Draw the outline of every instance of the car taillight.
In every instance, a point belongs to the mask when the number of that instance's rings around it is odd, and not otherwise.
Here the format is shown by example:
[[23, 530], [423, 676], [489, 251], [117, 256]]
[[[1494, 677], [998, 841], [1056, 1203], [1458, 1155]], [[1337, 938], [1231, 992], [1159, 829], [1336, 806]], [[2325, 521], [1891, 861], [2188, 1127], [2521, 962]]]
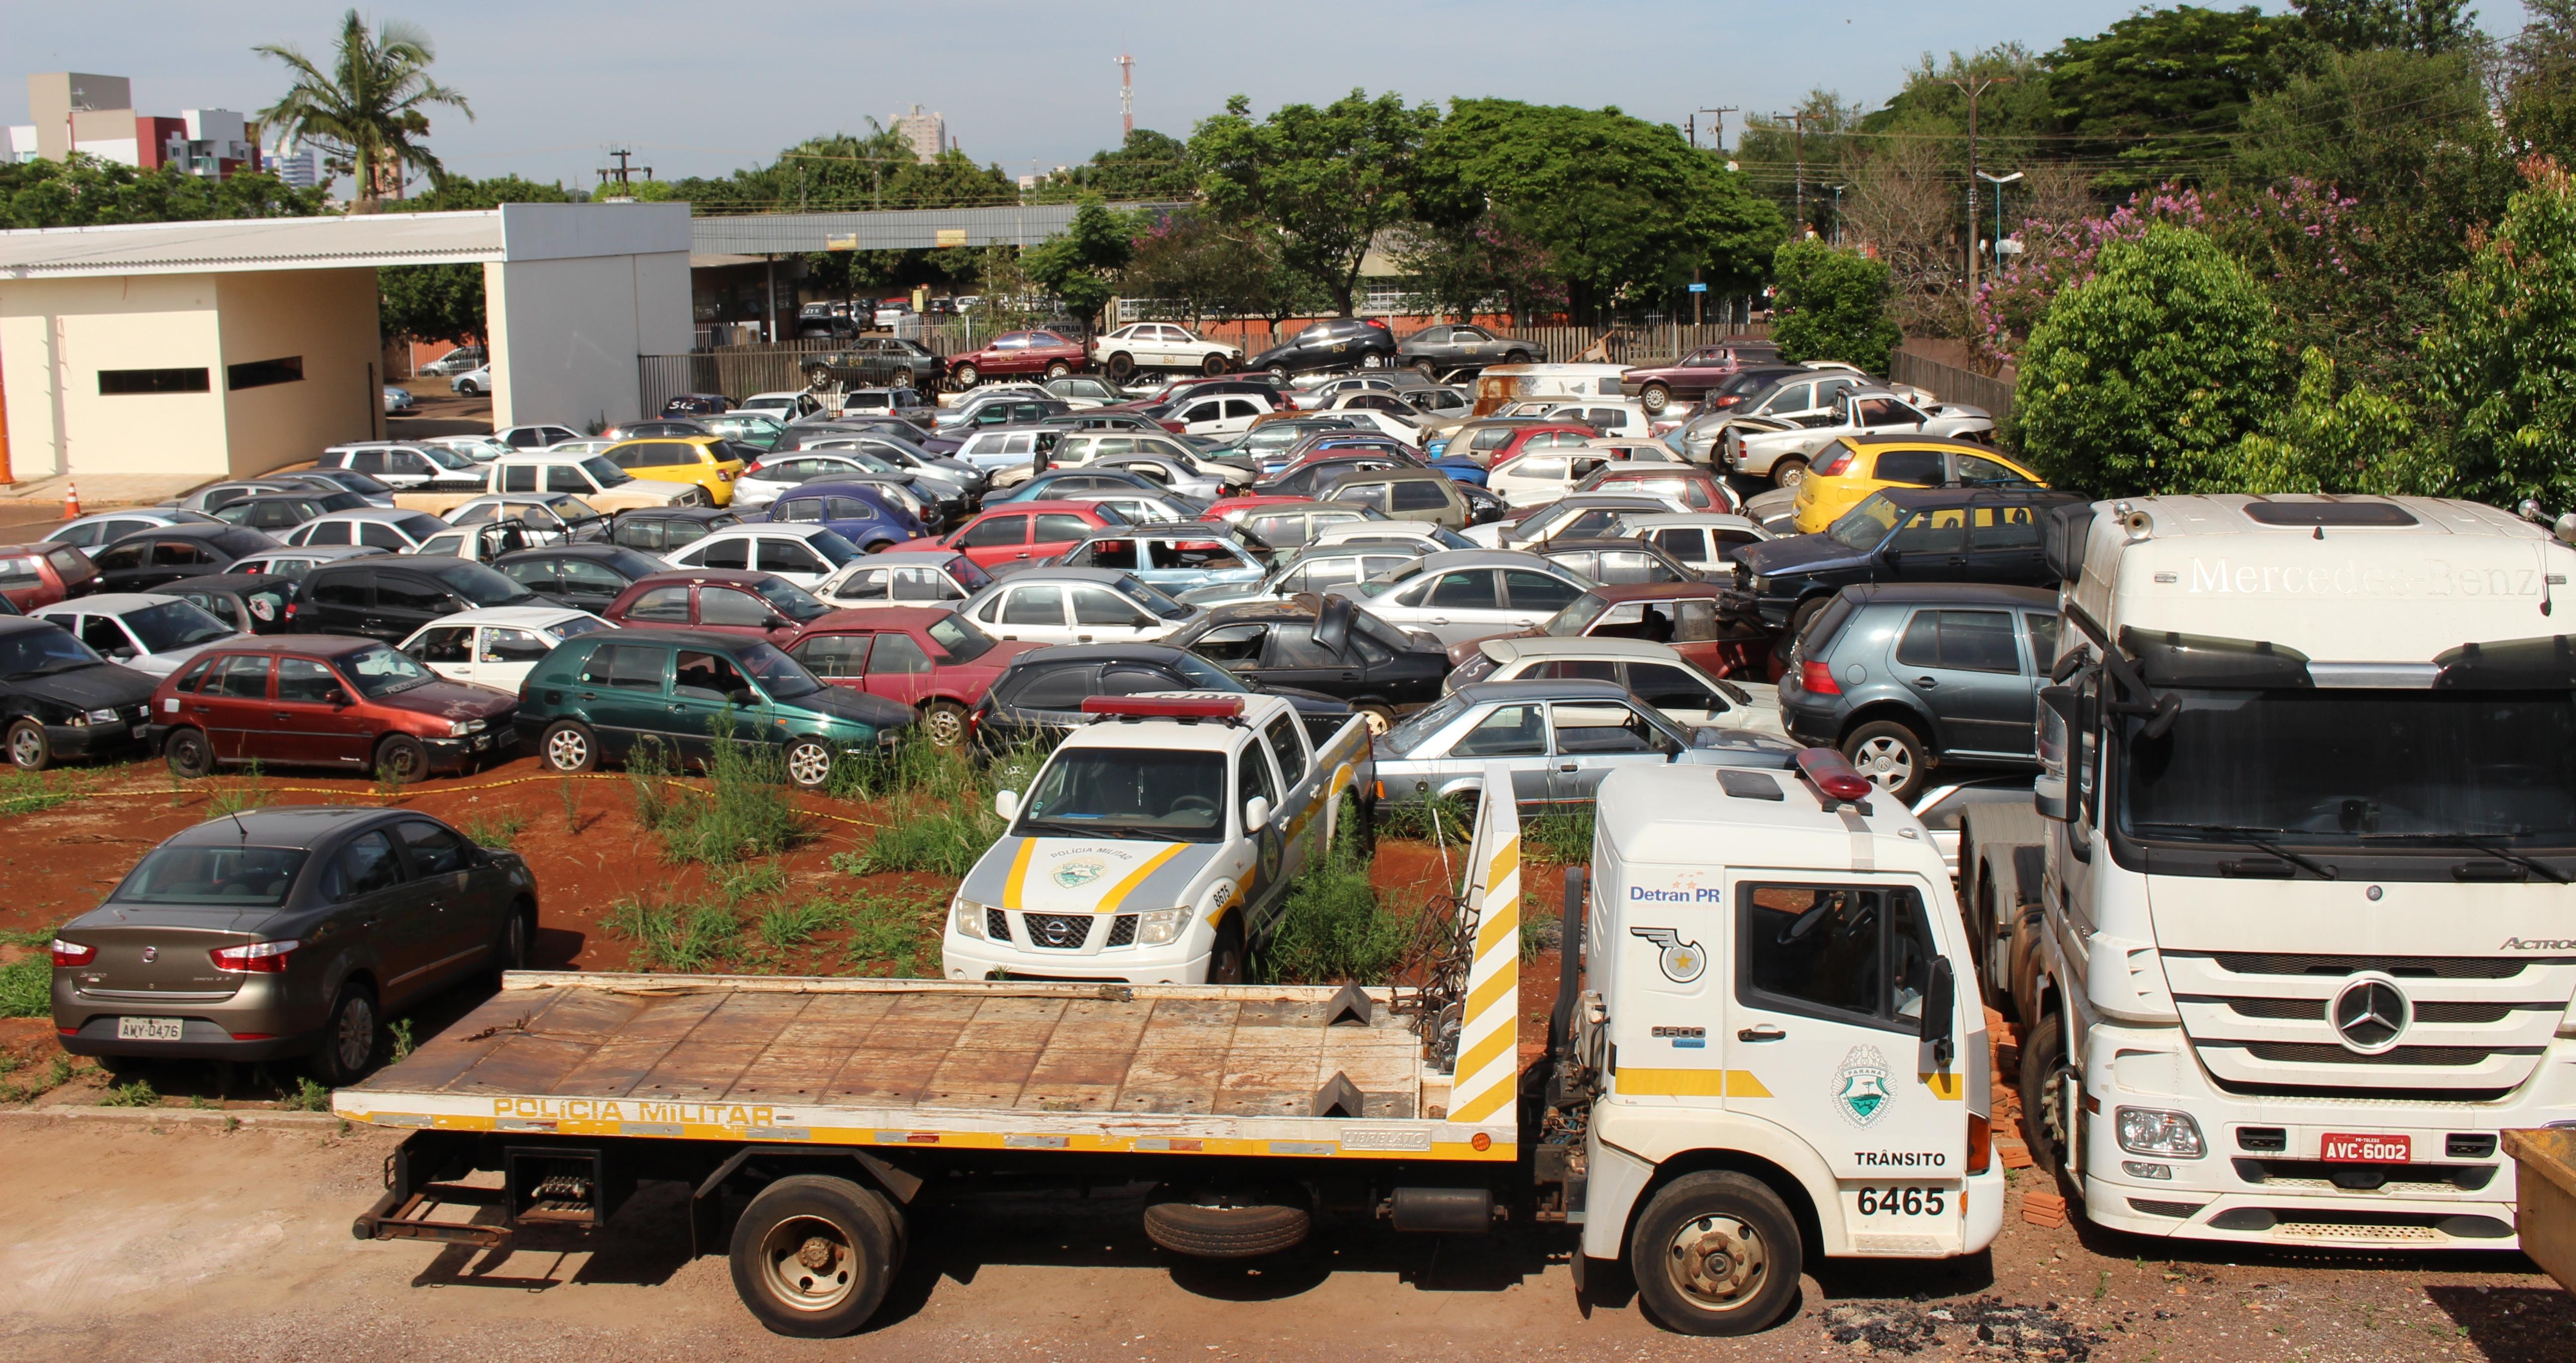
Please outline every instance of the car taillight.
[[93, 962], [97, 954], [96, 948], [55, 938], [50, 945], [52, 964], [58, 968], [84, 966]]
[[1850, 466], [1854, 453], [1849, 447], [1842, 447], [1810, 471], [1813, 475], [1826, 477], [1837, 476], [1843, 472]]
[[285, 604], [282, 614], [283, 621], [291, 622], [295, 619], [297, 603], [290, 600]]
[[1802, 663], [1800, 674], [1800, 686], [1811, 694], [1826, 695], [1839, 695], [1842, 691], [1833, 676], [1828, 662], [1810, 660]]
[[292, 939], [247, 944], [243, 946], [215, 949], [209, 953], [215, 968], [231, 973], [285, 973], [289, 956], [301, 946], [300, 941]]
[[1969, 1144], [1967, 1154], [1966, 1169], [1969, 1174], [1982, 1174], [1990, 1167], [1992, 1153], [1991, 1128], [1989, 1118], [1971, 1113], [1969, 1120]]

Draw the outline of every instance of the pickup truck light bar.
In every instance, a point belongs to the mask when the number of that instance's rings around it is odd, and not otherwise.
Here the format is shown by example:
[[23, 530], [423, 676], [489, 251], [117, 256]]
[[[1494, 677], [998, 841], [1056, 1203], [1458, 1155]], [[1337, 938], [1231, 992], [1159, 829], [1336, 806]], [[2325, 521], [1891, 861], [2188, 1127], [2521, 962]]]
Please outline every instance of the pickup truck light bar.
[[1796, 763], [1803, 778], [1835, 802], [1859, 802], [1876, 793], [1878, 788], [1839, 752], [1830, 748], [1804, 748], [1797, 754]]
[[1084, 699], [1080, 710], [1087, 715], [1132, 719], [1161, 718], [1188, 720], [1217, 719], [1232, 723], [1241, 722], [1244, 703], [1238, 698], [1151, 698], [1131, 696], [1094, 696]]

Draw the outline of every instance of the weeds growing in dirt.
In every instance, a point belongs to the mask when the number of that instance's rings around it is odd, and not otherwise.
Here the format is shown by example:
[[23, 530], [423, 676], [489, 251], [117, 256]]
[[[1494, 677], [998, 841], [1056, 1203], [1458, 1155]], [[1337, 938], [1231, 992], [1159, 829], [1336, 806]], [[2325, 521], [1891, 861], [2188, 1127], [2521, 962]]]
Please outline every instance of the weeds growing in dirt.
[[686, 906], [659, 906], [629, 899], [614, 907], [603, 925], [611, 932], [634, 941], [629, 963], [636, 968], [674, 973], [704, 973], [731, 962], [740, 952], [741, 923], [732, 906], [713, 902]]
[[635, 821], [641, 830], [657, 832], [674, 817], [676, 805], [675, 795], [668, 783], [675, 771], [670, 751], [658, 738], [648, 735], [639, 738], [630, 751], [625, 763]]
[[1369, 879], [1369, 863], [1336, 851], [1316, 861], [1289, 886], [1277, 932], [1258, 960], [1257, 971], [1270, 982], [1383, 984], [1389, 980], [1410, 940], [1410, 929], [1387, 910]]
[[567, 835], [576, 835], [581, 831], [580, 804], [578, 788], [573, 777], [567, 776], [557, 782]]
[[0, 774], [0, 816], [22, 815], [49, 809], [81, 797], [86, 791], [84, 784], [71, 774], [50, 771], [34, 772], [11, 770]]
[[1428, 801], [1381, 808], [1380, 828], [1383, 835], [1428, 842], [1440, 847], [1463, 845], [1473, 837], [1472, 812], [1466, 800], [1456, 796], [1441, 796]]
[[1560, 865], [1581, 865], [1590, 862], [1595, 834], [1595, 815], [1590, 806], [1571, 813], [1538, 815], [1524, 821], [1521, 836], [1526, 859]]
[[774, 860], [722, 876], [717, 882], [717, 888], [729, 903], [738, 905], [747, 899], [776, 893], [785, 888], [786, 876], [784, 869]]
[[837, 926], [848, 917], [848, 908], [829, 900], [810, 900], [769, 909], [754, 922], [754, 932], [764, 946], [774, 953], [783, 953], [805, 945], [818, 934]]
[[280, 1107], [285, 1110], [318, 1112], [329, 1111], [332, 1091], [309, 1077], [298, 1076], [294, 1091], [285, 1095], [280, 1101]]
[[724, 728], [713, 748], [708, 798], [666, 808], [658, 824], [670, 860], [722, 865], [784, 852], [809, 836], [806, 822], [795, 806], [781, 753], [764, 743], [732, 740], [726, 718], [716, 721]]
[[941, 805], [906, 796], [890, 804], [887, 824], [879, 829], [869, 845], [858, 852], [836, 854], [830, 861], [834, 869], [853, 876], [896, 871], [923, 871], [961, 879], [1001, 834], [1004, 824], [987, 806], [964, 802]]
[[115, 1107], [157, 1107], [161, 1105], [161, 1096], [147, 1079], [137, 1078], [126, 1083], [113, 1086], [100, 1101], [100, 1106]]
[[388, 1029], [391, 1061], [398, 1063], [408, 1058], [416, 1047], [413, 1020], [409, 1018], [401, 1018], [391, 1023]]
[[511, 809], [474, 816], [464, 821], [462, 830], [471, 841], [482, 847], [507, 850], [513, 846], [516, 838], [529, 822], [529, 816], [523, 811]]
[[863, 896], [850, 904], [848, 922], [851, 931], [842, 956], [843, 968], [865, 974], [875, 973], [874, 966], [883, 965], [889, 977], [917, 977], [937, 974], [935, 955], [946, 907], [944, 899], [907, 902]]
[[51, 1009], [52, 956], [45, 949], [51, 939], [51, 932], [0, 932], [0, 945], [28, 948], [28, 955], [0, 968], [0, 1018], [48, 1016]]
[[218, 787], [209, 795], [208, 820], [230, 817], [244, 811], [265, 806], [273, 801], [275, 793], [265, 782], [261, 763], [255, 759], [248, 763], [242, 779], [230, 785]]

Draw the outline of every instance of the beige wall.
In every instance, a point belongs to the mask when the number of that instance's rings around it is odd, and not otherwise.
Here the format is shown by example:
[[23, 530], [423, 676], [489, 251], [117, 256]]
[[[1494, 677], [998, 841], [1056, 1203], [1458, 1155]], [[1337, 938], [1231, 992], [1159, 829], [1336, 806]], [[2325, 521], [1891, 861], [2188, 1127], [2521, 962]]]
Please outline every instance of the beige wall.
[[382, 409], [376, 273], [373, 269], [354, 269], [226, 274], [218, 277], [222, 363], [228, 365], [296, 356], [302, 358], [304, 380], [225, 393], [229, 474], [246, 476], [313, 459], [329, 444], [376, 437]]
[[[0, 282], [0, 381], [6, 382], [13, 475], [21, 481], [60, 472], [106, 474], [197, 472], [219, 477], [228, 469], [214, 278], [200, 275]], [[208, 367], [208, 392], [183, 394], [101, 395], [98, 370]]]

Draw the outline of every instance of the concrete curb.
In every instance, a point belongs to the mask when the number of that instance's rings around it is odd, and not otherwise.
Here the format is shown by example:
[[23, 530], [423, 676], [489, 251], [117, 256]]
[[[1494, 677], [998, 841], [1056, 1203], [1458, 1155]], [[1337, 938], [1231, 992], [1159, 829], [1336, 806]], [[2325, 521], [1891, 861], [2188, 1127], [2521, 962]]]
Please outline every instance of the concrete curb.
[[134, 1124], [174, 1123], [219, 1126], [231, 1118], [241, 1127], [302, 1128], [337, 1128], [343, 1120], [334, 1114], [293, 1111], [228, 1110], [165, 1108], [115, 1108], [63, 1105], [42, 1107], [0, 1109], [0, 1120], [79, 1120]]

